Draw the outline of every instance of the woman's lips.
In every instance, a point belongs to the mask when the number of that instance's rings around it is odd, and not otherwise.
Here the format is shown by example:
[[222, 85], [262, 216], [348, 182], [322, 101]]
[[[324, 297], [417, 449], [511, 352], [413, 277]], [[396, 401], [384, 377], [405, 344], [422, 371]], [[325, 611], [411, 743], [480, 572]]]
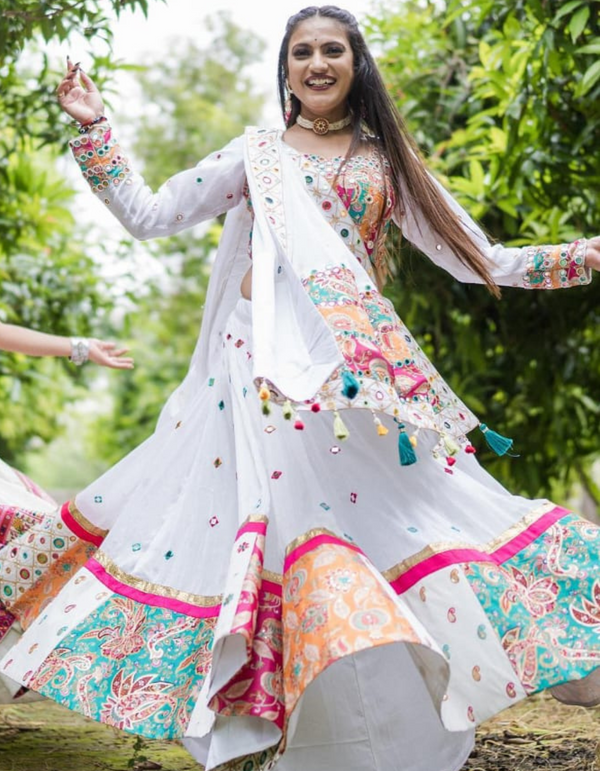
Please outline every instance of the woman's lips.
[[312, 78], [306, 81], [305, 80], [305, 85], [309, 88], [313, 90], [325, 90], [329, 88], [334, 85], [336, 81], [332, 79], [318, 78]]

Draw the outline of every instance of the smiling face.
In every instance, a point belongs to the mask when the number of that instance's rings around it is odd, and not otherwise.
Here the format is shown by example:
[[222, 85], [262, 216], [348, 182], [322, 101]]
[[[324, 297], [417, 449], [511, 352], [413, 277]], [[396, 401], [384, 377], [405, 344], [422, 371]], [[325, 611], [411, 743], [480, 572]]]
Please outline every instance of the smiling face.
[[354, 78], [354, 55], [344, 25], [328, 17], [314, 16], [300, 23], [290, 37], [287, 60], [287, 69], [289, 84], [295, 96], [301, 101], [301, 115], [311, 121], [319, 117], [324, 117], [331, 121], [336, 121], [345, 117], [348, 111], [347, 100]]

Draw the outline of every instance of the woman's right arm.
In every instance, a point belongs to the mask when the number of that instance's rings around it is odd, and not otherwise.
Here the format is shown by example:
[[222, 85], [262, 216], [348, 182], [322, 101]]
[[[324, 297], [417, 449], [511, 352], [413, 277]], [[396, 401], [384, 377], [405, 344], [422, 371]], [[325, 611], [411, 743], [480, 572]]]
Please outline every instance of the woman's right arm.
[[92, 80], [69, 63], [67, 75], [59, 85], [58, 92], [61, 107], [71, 116], [85, 125], [97, 120], [69, 144], [84, 176], [92, 190], [134, 237], [142, 240], [154, 237], [168, 236], [223, 213], [232, 208], [242, 200], [245, 177], [242, 137], [232, 140], [223, 150], [211, 154], [194, 168], [179, 173], [168, 180], [155, 193], [146, 185], [141, 175], [134, 171], [116, 140], [107, 119], [96, 120], [103, 114], [103, 102]]
[[[124, 356], [129, 350], [124, 347], [119, 347], [114, 343], [96, 339], [78, 338], [69, 338], [62, 336], [49, 334], [10, 324], [0, 323], [0, 350], [19, 353], [36, 357], [46, 356], [51, 357], [67, 357], [77, 364], [81, 364], [88, 360], [100, 365], [116, 369], [133, 369], [133, 358]], [[82, 350], [77, 351], [78, 345], [83, 346]]]

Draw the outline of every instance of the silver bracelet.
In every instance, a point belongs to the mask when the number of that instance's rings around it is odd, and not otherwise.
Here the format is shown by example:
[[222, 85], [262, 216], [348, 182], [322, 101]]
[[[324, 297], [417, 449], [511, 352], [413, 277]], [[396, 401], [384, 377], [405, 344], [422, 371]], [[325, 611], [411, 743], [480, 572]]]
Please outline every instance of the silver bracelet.
[[80, 366], [88, 361], [90, 344], [87, 338], [72, 337], [71, 340], [71, 351], [70, 360], [75, 366]]

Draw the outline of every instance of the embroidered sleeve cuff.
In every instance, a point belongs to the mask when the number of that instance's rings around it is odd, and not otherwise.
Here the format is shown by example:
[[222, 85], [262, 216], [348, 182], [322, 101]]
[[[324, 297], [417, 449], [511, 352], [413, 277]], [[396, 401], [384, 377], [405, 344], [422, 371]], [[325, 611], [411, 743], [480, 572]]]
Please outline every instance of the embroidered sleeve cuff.
[[74, 156], [84, 176], [94, 193], [100, 193], [110, 186], [117, 186], [123, 183], [131, 173], [127, 160], [113, 136], [111, 126], [106, 120], [94, 126], [86, 133], [80, 135], [69, 143]]
[[523, 286], [532, 289], [547, 289], [564, 288], [591, 283], [592, 273], [591, 269], [585, 266], [586, 242], [584, 238], [568, 244], [526, 247], [526, 271], [523, 277]]

